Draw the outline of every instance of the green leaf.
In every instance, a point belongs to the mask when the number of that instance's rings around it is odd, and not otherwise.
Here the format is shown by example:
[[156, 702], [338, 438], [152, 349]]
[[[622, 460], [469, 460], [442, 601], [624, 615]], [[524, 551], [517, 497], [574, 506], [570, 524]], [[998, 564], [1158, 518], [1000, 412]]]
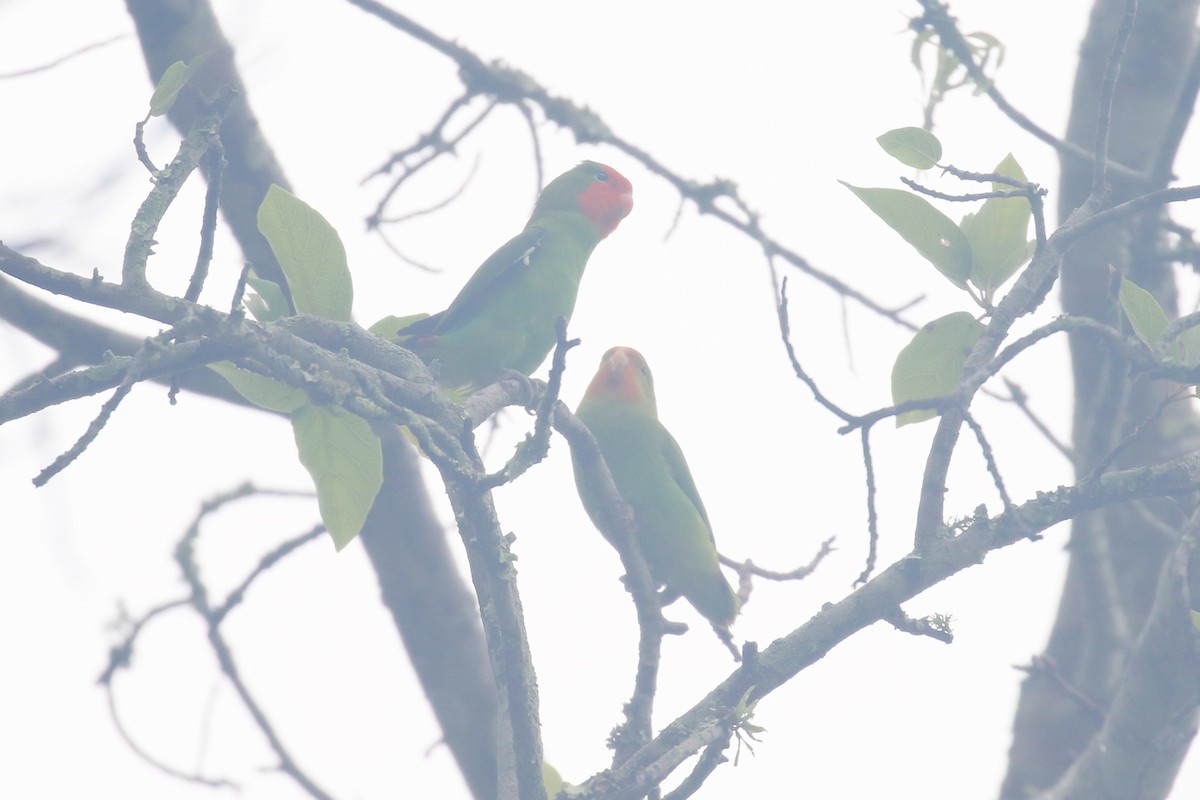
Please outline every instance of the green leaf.
[[218, 373], [240, 394], [247, 400], [256, 405], [273, 411], [290, 414], [309, 403], [307, 396], [303, 391], [269, 378], [240, 368], [228, 361], [222, 361], [208, 365], [210, 369]]
[[335, 229], [313, 208], [277, 185], [271, 185], [258, 211], [258, 228], [269, 243], [286, 277], [297, 312], [312, 314], [336, 321], [350, 322], [353, 290], [344, 247]]
[[942, 147], [940, 141], [930, 132], [918, 127], [905, 127], [891, 130], [880, 136], [876, 140], [887, 153], [905, 165], [924, 170], [935, 166], [942, 156]]
[[1152, 351], [1156, 351], [1161, 336], [1168, 324], [1168, 318], [1159, 303], [1150, 292], [1138, 286], [1127, 279], [1122, 279], [1119, 295], [1120, 303], [1136, 334]]
[[171, 109], [177, 98], [179, 92], [186, 84], [208, 57], [208, 53], [203, 53], [195, 57], [188, 65], [180, 60], [170, 65], [163, 73], [152, 95], [150, 102], [150, 116], [160, 116], [165, 114]]
[[554, 800], [567, 786], [559, 772], [547, 761], [543, 760], [542, 767], [542, 775], [544, 787], [548, 800]]
[[340, 408], [305, 405], [291, 416], [300, 460], [313, 478], [322, 519], [339, 551], [358, 535], [382, 484], [382, 458], [381, 445], [367, 421]]
[[424, 313], [418, 313], [402, 317], [390, 315], [381, 319], [369, 327], [369, 331], [395, 343], [410, 337], [397, 337], [396, 332], [421, 319], [427, 318], [430, 314]]
[[1185, 365], [1191, 367], [1200, 364], [1200, 327], [1192, 327], [1183, 331], [1178, 338], [1178, 342], [1182, 351], [1182, 359]]
[[957, 286], [964, 288], [971, 273], [971, 251], [965, 236], [955, 223], [923, 198], [905, 191], [885, 188], [861, 188], [839, 181], [853, 192], [878, 216], [915, 248], [943, 274]]
[[[1123, 309], [1135, 333], [1154, 353], [1158, 354], [1162, 336], [1169, 323], [1168, 317], [1152, 293], [1138, 286], [1127, 279], [1122, 279], [1119, 299]], [[1194, 327], [1185, 330], [1169, 344], [1169, 354], [1189, 366], [1200, 364], [1200, 328]]]
[[[986, 300], [990, 301], [994, 291], [1006, 282], [1031, 255], [1027, 234], [1032, 212], [1028, 200], [1023, 197], [1008, 198], [991, 198], [986, 200], [978, 212], [964, 216], [960, 226], [968, 241], [971, 252], [971, 282], [982, 291]], [[1008, 154], [993, 172], [1024, 182], [1028, 180], [1013, 155]], [[1013, 188], [1000, 183], [992, 183], [992, 191], [1005, 191]]]
[[[898, 354], [892, 372], [892, 395], [895, 406], [910, 401], [936, 398], [954, 391], [967, 357], [986, 327], [967, 312], [956, 312], [927, 323]], [[921, 409], [900, 414], [897, 418], [897, 427], [933, 418], [938, 415], [935, 409]]]
[[1191, 609], [1191, 619], [1196, 630], [1200, 631], [1200, 612]]
[[247, 277], [247, 284], [254, 289], [255, 294], [244, 296], [244, 304], [257, 321], [268, 322], [290, 315], [290, 307], [281, 287], [275, 282], [259, 277], [252, 269]]

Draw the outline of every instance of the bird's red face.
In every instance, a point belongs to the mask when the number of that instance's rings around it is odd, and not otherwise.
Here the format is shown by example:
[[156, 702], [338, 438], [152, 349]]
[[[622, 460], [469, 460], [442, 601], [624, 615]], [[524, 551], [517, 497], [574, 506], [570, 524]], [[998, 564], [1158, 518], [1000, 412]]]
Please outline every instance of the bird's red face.
[[632, 186], [628, 179], [612, 168], [598, 163], [590, 182], [578, 196], [577, 200], [581, 212], [600, 229], [602, 237], [607, 237], [630, 212], [633, 205]]
[[653, 398], [652, 380], [647, 362], [637, 350], [627, 347], [615, 347], [607, 351], [602, 358], [600, 367], [584, 395], [591, 397], [605, 395], [624, 403], [637, 404], [647, 401], [647, 395]]

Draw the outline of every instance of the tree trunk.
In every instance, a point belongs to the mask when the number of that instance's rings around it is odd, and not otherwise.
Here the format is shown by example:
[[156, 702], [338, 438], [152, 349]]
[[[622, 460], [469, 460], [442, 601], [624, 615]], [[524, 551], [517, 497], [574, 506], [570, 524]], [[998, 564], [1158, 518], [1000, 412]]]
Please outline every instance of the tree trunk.
[[[1058, 614], [1043, 658], [1022, 685], [1007, 773], [1001, 791], [1002, 798], [1015, 800], [1054, 785], [1103, 723], [1132, 646], [1144, 626], [1163, 564], [1176, 545], [1168, 531], [1177, 531], [1188, 516], [1170, 503], [1116, 506], [1074, 520], [1069, 545], [1069, 568]], [[1172, 122], [1189, 101], [1185, 80], [1196, 49], [1196, 0], [1143, 0], [1122, 64], [1112, 112], [1109, 159], [1149, 174], [1144, 182], [1112, 179], [1112, 204], [1166, 185], [1173, 158]], [[1090, 474], [1137, 427], [1142, 429], [1111, 466], [1130, 467], [1157, 463], [1196, 447], [1197, 423], [1186, 403], [1161, 404], [1173, 387], [1131, 376], [1127, 361], [1086, 332], [1069, 339], [1075, 384], [1073, 447], [1078, 477]], [[1125, 223], [1110, 225], [1075, 245], [1064, 260], [1061, 283], [1064, 311], [1121, 327], [1117, 290], [1122, 276], [1153, 292], [1170, 315], [1176, 310], [1177, 296], [1170, 264], [1161, 257], [1163, 212], [1153, 211]], [[1066, 138], [1089, 150], [1093, 149], [1102, 81], [1125, 10], [1125, 0], [1096, 0], [1080, 56]], [[1062, 220], [1089, 195], [1093, 166], [1084, 160], [1063, 157], [1058, 209]]]

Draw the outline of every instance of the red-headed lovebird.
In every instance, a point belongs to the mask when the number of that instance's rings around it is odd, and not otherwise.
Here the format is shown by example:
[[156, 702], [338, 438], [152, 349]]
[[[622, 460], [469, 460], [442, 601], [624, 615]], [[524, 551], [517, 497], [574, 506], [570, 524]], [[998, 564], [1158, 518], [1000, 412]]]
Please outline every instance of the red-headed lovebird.
[[[575, 414], [594, 435], [620, 496], [632, 510], [638, 547], [655, 581], [665, 586], [667, 597], [683, 596], [714, 625], [727, 628], [738, 613], [738, 600], [721, 571], [711, 525], [684, 456], [675, 439], [658, 419], [652, 377], [644, 356], [630, 347], [613, 347], [604, 356]], [[602, 518], [599, 499], [575, 463], [577, 490], [590, 517], [597, 522]]]
[[616, 169], [586, 160], [549, 183], [540, 194], [525, 229], [501, 247], [480, 266], [445, 310], [403, 326], [389, 336], [417, 354], [431, 369], [442, 386], [458, 399], [497, 380], [507, 370], [530, 376], [556, 344], [555, 318], [570, 318], [586, 263], [596, 245], [615, 229], [632, 208], [632, 186]]

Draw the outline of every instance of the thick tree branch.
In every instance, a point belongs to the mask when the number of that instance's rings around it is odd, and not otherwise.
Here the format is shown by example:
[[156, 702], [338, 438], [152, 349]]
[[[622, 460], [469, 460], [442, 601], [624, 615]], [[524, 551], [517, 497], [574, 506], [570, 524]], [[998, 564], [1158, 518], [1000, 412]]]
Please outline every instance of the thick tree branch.
[[762, 698], [826, 655], [838, 644], [866, 626], [893, 615], [895, 608], [948, 577], [983, 561], [989, 552], [1018, 542], [1089, 510], [1142, 497], [1184, 494], [1200, 489], [1200, 452], [1156, 466], [1109, 473], [1098, 479], [1044, 493], [994, 518], [978, 517], [963, 527], [961, 535], [934, 539], [923, 554], [912, 554], [893, 565], [840, 602], [827, 605], [802, 626], [774, 643], [762, 653], [753, 669], [736, 671], [690, 710], [663, 729], [653, 741], [618, 768], [585, 783], [589, 800], [634, 800], [644, 795], [690, 756], [727, 735], [734, 709], [744, 698], [751, 703]]

